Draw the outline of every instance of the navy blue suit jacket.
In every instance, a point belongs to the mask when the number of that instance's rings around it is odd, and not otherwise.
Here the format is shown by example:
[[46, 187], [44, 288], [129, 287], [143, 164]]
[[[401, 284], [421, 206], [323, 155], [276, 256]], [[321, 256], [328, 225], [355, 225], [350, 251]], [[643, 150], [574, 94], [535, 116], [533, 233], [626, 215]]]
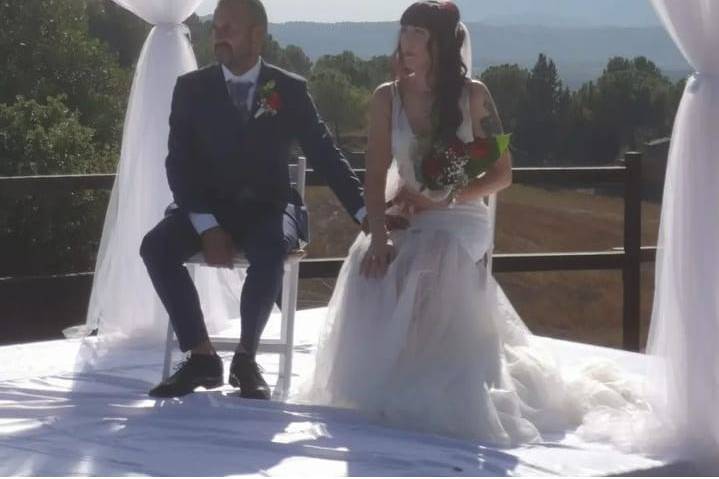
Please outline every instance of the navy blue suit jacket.
[[[174, 90], [170, 120], [169, 151], [166, 163], [168, 182], [178, 208], [185, 213], [213, 213], [219, 204], [248, 202], [283, 209], [297, 221], [301, 239], [308, 241], [308, 221], [306, 208], [290, 183], [288, 170], [293, 142], [298, 142], [313, 169], [323, 177], [352, 217], [364, 206], [360, 181], [335, 145], [310, 96], [304, 79], [262, 61], [251, 117], [244, 126], [238, 111], [230, 100], [221, 67], [215, 64], [179, 77]], [[282, 103], [276, 115], [265, 114], [256, 118], [263, 87], [273, 80]]]

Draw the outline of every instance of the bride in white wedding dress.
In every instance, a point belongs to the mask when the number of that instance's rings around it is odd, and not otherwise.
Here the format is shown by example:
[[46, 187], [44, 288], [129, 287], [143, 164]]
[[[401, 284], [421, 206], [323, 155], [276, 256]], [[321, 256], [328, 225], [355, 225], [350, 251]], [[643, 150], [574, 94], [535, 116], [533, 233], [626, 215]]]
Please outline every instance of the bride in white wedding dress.
[[[471, 79], [471, 51], [468, 32], [460, 20], [459, 9], [450, 2], [423, 1], [413, 5], [402, 15], [400, 41], [396, 56], [401, 72], [397, 81], [380, 86], [373, 97], [367, 158], [366, 199], [371, 234], [361, 233], [352, 246], [338, 278], [318, 347], [315, 372], [293, 401], [356, 409], [381, 422], [401, 427], [506, 446], [541, 440], [542, 433], [576, 427], [597, 403], [616, 405], [627, 403], [628, 391], [592, 380], [586, 375], [581, 381], [571, 382], [564, 379], [548, 354], [542, 352], [490, 273], [494, 230], [493, 209], [482, 201], [511, 184], [511, 156], [507, 152], [483, 176], [476, 178], [454, 196], [421, 194], [414, 167], [421, 157], [418, 138], [429, 135], [459, 138], [463, 143], [500, 134], [502, 128], [491, 95], [483, 83]], [[385, 199], [409, 217], [409, 229], [389, 233], [385, 230]]]

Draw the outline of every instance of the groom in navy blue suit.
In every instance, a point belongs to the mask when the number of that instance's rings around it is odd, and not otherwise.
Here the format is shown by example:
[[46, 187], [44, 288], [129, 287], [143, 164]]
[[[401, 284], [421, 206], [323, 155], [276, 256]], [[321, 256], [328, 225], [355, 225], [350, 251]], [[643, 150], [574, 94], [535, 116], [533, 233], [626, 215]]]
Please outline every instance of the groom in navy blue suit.
[[151, 390], [150, 395], [156, 397], [175, 397], [191, 393], [197, 386], [216, 387], [223, 383], [222, 363], [209, 339], [196, 290], [183, 263], [201, 250], [210, 265], [230, 267], [235, 246], [245, 252], [250, 264], [241, 297], [242, 336], [230, 369], [230, 384], [240, 388], [243, 398], [270, 399], [269, 388], [259, 372], [255, 357], [261, 335], [281, 287], [284, 260], [289, 251], [308, 238], [308, 221], [306, 209], [290, 184], [288, 166], [293, 142], [297, 141], [313, 167], [323, 177], [355, 220], [360, 224], [365, 217], [361, 183], [333, 142], [318, 114], [303, 79], [264, 62], [260, 55], [267, 33], [267, 15], [260, 0], [219, 0], [213, 22], [214, 48], [219, 64], [180, 76], [174, 91], [170, 121], [169, 152], [166, 162], [168, 181], [174, 196], [174, 208], [143, 240], [141, 254], [155, 288], [166, 309], [182, 350], [191, 354], [175, 374]]

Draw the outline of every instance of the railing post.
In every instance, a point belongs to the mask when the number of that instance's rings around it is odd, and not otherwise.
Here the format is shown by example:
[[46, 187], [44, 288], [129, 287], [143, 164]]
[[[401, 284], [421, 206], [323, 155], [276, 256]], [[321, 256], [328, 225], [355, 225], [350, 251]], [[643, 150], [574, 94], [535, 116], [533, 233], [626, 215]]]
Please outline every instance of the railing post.
[[625, 258], [623, 270], [623, 349], [633, 351], [640, 351], [640, 303], [641, 281], [641, 219], [642, 181], [642, 154], [637, 152], [626, 152], [625, 157], [626, 170], [624, 199], [625, 203], [624, 220], [624, 240]]

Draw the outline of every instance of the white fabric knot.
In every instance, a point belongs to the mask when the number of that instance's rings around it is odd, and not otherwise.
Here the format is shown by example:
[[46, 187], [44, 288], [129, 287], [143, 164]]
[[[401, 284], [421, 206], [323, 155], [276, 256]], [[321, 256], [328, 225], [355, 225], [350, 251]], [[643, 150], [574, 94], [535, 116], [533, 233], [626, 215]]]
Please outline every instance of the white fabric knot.
[[182, 23], [175, 23], [163, 22], [155, 25], [156, 28], [163, 30], [179, 30], [182, 34], [190, 36], [190, 29], [186, 24]]
[[689, 78], [689, 86], [688, 90], [694, 94], [701, 86], [706, 84], [708, 81], [710, 85], [719, 85], [719, 75], [706, 73], [702, 72], [694, 72]]
[[714, 80], [719, 79], [719, 74], [714, 74], [702, 72], [694, 72], [691, 76], [697, 79], [705, 79]]

